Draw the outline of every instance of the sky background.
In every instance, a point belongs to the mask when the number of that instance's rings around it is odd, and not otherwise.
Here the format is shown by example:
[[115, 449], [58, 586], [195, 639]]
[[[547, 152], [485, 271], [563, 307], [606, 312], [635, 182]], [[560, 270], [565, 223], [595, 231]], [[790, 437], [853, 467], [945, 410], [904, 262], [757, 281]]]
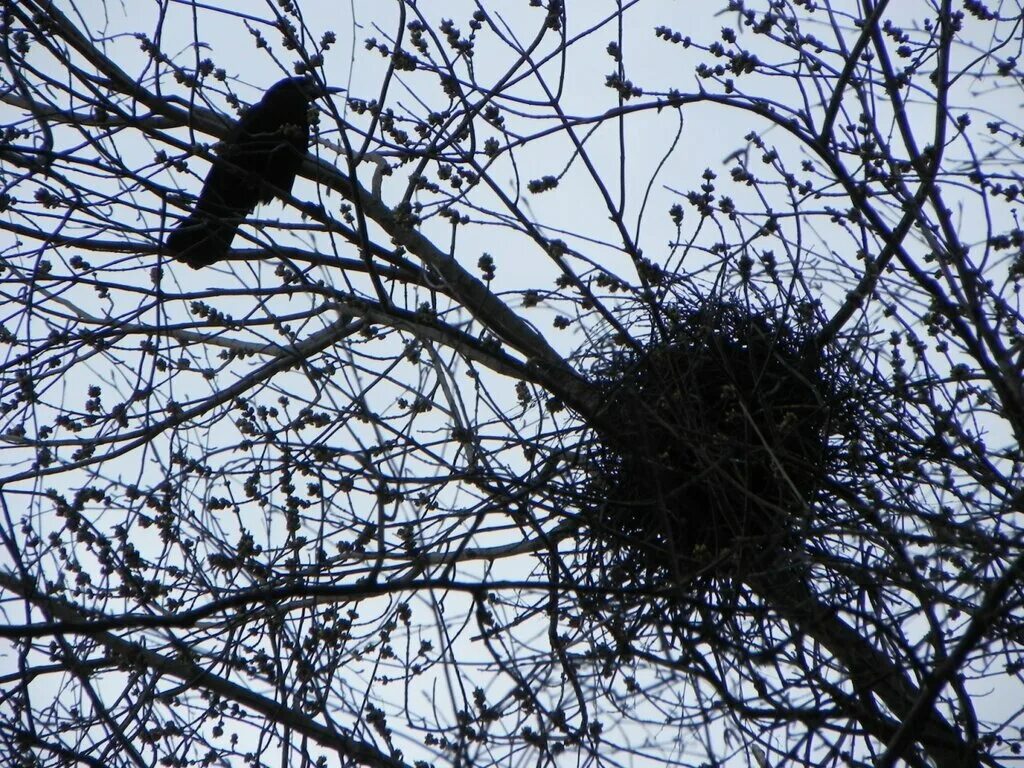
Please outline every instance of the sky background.
[[[557, 56], [557, 35], [542, 42], [533, 56], [541, 74], [519, 65], [516, 48], [489, 31], [480, 35], [471, 67], [482, 90], [513, 77], [500, 100], [510, 135], [532, 138], [497, 159], [490, 174], [498, 189], [476, 188], [459, 207], [472, 221], [454, 231], [448, 219], [433, 214], [421, 231], [471, 271], [482, 253], [493, 255], [499, 275], [493, 287], [514, 307], [522, 307], [521, 290], [555, 290], [556, 266], [536, 242], [509, 224], [500, 194], [523, 200], [522, 209], [543, 236], [566, 240], [579, 262], [588, 261], [634, 282], [636, 271], [606, 206], [621, 207], [626, 230], [647, 258], [670, 269], [693, 272], [696, 296], [717, 283], [719, 258], [706, 250], [721, 236], [736, 240], [737, 234], [708, 232], [686, 204], [685, 193], [699, 187], [708, 168], [741, 211], [763, 212], [765, 203], [753, 189], [728, 181], [738, 158], [761, 167], [760, 151], [751, 151], [744, 136], [757, 130], [794, 173], [811, 157], [786, 134], [747, 112], [710, 103], [660, 110], [636, 110], [620, 120], [585, 120], [619, 107], [618, 95], [604, 81], [616, 69], [607, 44], [620, 38], [626, 76], [645, 91], [626, 105], [643, 105], [673, 88], [686, 93], [719, 87], [699, 82], [692, 72], [708, 54], [657, 38], [653, 30], [663, 25], [706, 45], [721, 39], [722, 27], [737, 27], [737, 14], [720, 11], [721, 3], [662, 0], [626, 3], [567, 0], [567, 53]], [[167, 285], [184, 294], [180, 300], [155, 304], [132, 295], [131, 286], [148, 287], [148, 272], [137, 267], [157, 263], [152, 248], [183, 209], [162, 190], [199, 191], [208, 164], [197, 158], [188, 159], [186, 172], [154, 159], [158, 147], [140, 132], [122, 131], [102, 143], [138, 176], [129, 180], [96, 179], [97, 194], [106, 196], [91, 223], [84, 210], [80, 225], [100, 234], [103, 215], [130, 222], [140, 253], [89, 253], [88, 258], [121, 282], [112, 299], [80, 286], [68, 288], [67, 303], [98, 318], [107, 313], [158, 328], [193, 319], [192, 293], [236, 317], [264, 319], [308, 310], [303, 298], [254, 299], [249, 288], [277, 284], [274, 262], [247, 262], [194, 272], [174, 263], [166, 270]], [[192, 94], [140, 48], [139, 34], [156, 43], [174, 65], [193, 70], [207, 56], [228, 75], [224, 83], [208, 82], [200, 94], [205, 106], [227, 112], [226, 92], [253, 104], [270, 84], [292, 72], [293, 58], [267, 23], [274, 6], [261, 2], [82, 3], [59, 5], [101, 41], [101, 50], [138, 84], [184, 101]], [[399, 29], [399, 4], [372, 0], [302, 3], [307, 51], [329, 31], [338, 36], [317, 72], [329, 86], [344, 87], [353, 98], [384, 101], [401, 114], [425, 115], [448, 105], [435, 75], [419, 73], [388, 77], [388, 60], [365, 48], [368, 37], [389, 45]], [[782, 222], [788, 241], [800, 244], [800, 262], [812, 267], [798, 292], [822, 300], [825, 316], [842, 301], [858, 273], [854, 237], [829, 223], [822, 200], [801, 202], [803, 217]], [[521, 313], [562, 353], [572, 354], [605, 328], [582, 324], [559, 331], [553, 321], [570, 308], [554, 295]], [[619, 740], [637, 745], [636, 764], [693, 758], [684, 734], [671, 722], [662, 729], [617, 733]], [[528, 45], [542, 26], [543, 10], [521, 1], [490, 4], [489, 14], [507, 39]], [[981, 132], [986, 111], [1013, 115], [1005, 93], [964, 78], [953, 87], [950, 102], [971, 110]], [[785, 76], [755, 75], [741, 81], [747, 91], [787, 107], [799, 104], [800, 96]], [[975, 684], [979, 712], [996, 720], [1014, 710], [1017, 691], [982, 679]], [[957, 207], [967, 240], [985, 241], [979, 200], [969, 191], [950, 187], [946, 202]], [[84, 363], [63, 381], [60, 399], [81, 397], [92, 373], [131, 390], [130, 374]], [[434, 30], [447, 17], [467, 35], [475, 2], [419, 3]], [[403, 198], [412, 164], [398, 164], [394, 151], [377, 154], [395, 167], [380, 185], [381, 200], [390, 208]], [[317, 232], [273, 232], [278, 243], [298, 243], [355, 259], [352, 247]], [[321, 101], [319, 156], [328, 163], [345, 166], [336, 152], [341, 124]], [[590, 168], [574, 158], [574, 147], [546, 104], [544, 86], [559, 94], [558, 104], [586, 146]], [[187, 403], [209, 394], [216, 385], [198, 374], [177, 381], [165, 395]], [[342, 201], [300, 178], [292, 194], [336, 210]], [[350, 125], [348, 139], [357, 146], [366, 120], [337, 99], [332, 107]], [[70, 127], [55, 125], [56, 143], [89, 158], [91, 150]], [[324, 267], [319, 277], [336, 285], [347, 279], [357, 291], [370, 291], [365, 277]], [[28, 62], [58, 80], [65, 76], [42, 46], [35, 47]], [[893, 3], [891, 14], [911, 27], [928, 3]], [[498, 404], [515, 402], [514, 382], [494, 376], [488, 385]], [[257, 210], [260, 218], [299, 221], [297, 213], [276, 201]], [[156, 472], [135, 454], [118, 468], [122, 479]], [[526, 193], [526, 180], [558, 175], [559, 188], [540, 194]], [[708, 695], [695, 688], [662, 680], [666, 698]], [[929, 125], [933, 111], [924, 95], [910, 106], [911, 119]], [[767, 46], [756, 50], [762, 61], [787, 66], [787, 51]], [[532, 559], [500, 563], [489, 575], [515, 577]], [[510, 137], [477, 119], [478, 142], [494, 137], [504, 146]], [[373, 187], [377, 165], [369, 158], [356, 169], [363, 186]], [[401, 387], [382, 386], [368, 398], [386, 408]], [[467, 659], [488, 658], [470, 632], [462, 636]], [[214, 351], [183, 346], [182, 354], [199, 356], [207, 367], [219, 366]], [[24, 121], [24, 111], [0, 102], [0, 123]], [[326, 312], [299, 328], [306, 337], [336, 317]], [[455, 599], [448, 620], [469, 616], [470, 601]], [[431, 295], [410, 290], [400, 302], [412, 310]], [[989, 439], [1007, 443], [1005, 427], [993, 416]], [[257, 327], [247, 339], [280, 341], [274, 330]], [[677, 203], [688, 209], [679, 230], [668, 212]], [[52, 249], [50, 258], [68, 263], [75, 248]], [[251, 247], [255, 228], [247, 228], [234, 247]], [[727, 766], [750, 765], [751, 753], [736, 754]], [[500, 542], [506, 530], [478, 536], [481, 543]], [[818, 29], [823, 40], [831, 34], [827, 17], [819, 16]], [[18, 248], [0, 231], [0, 254]], [[720, 747], [729, 741], [724, 730], [707, 736]], [[855, 3], [831, 3], [837, 19]], [[262, 533], [268, 541], [284, 534], [269, 524]], [[254, 30], [272, 42], [269, 49], [256, 46]], [[703, 246], [684, 251], [672, 244], [680, 239]], [[973, 51], [958, 47], [957, 63], [969, 61]], [[188, 143], [192, 133], [182, 127], [171, 134]], [[1005, 275], [1007, 264], [990, 264], [995, 276]], [[888, 127], [892, 116], [880, 111], [876, 121]], [[220, 535], [230, 540], [236, 533], [229, 522]], [[991, 44], [978, 25], [978, 46]], [[790, 202], [781, 190], [778, 205], [782, 212]], [[58, 99], [60, 108], [75, 109], [77, 104]], [[927, 247], [918, 237], [913, 247], [923, 254]], [[159, 547], [156, 533], [142, 547]], [[969, 18], [964, 36], [969, 39], [975, 22]], [[1006, 41], [1006, 56], [1014, 54], [1014, 41]], [[436, 196], [417, 196], [429, 207]]]

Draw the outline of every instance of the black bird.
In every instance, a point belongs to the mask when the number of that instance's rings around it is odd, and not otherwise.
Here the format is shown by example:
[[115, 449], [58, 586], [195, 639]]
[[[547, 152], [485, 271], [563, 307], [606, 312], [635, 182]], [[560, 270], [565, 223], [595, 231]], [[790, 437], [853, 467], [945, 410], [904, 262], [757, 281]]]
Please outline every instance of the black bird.
[[275, 83], [258, 103], [248, 109], [224, 142], [220, 157], [215, 158], [193, 212], [166, 238], [166, 248], [170, 255], [196, 269], [210, 265], [226, 257], [239, 226], [257, 204], [270, 202], [277, 194], [290, 192], [297, 172], [309, 145], [310, 129], [308, 114], [311, 102], [318, 96], [341, 89], [319, 89], [311, 78], [291, 77]]

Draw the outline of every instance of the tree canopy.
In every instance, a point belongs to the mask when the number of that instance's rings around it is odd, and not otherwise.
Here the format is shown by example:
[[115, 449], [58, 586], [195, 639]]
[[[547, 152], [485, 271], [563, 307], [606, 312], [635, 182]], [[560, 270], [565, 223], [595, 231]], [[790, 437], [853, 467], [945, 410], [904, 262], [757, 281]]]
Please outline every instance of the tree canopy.
[[[157, 0], [149, 4], [24, 0], [2, 5], [0, 180], [0, 756], [16, 766], [367, 766], [379, 768], [515, 765], [999, 767], [1017, 762], [1024, 731], [1024, 455], [1024, 352], [1020, 46], [1024, 9], [1016, 2], [844, 0], [354, 3]], [[202, 206], [203, 182], [219, 168], [241, 184], [238, 139], [270, 85], [295, 76], [319, 89], [307, 112], [309, 147], [294, 177], [233, 217]], [[233, 231], [223, 259], [192, 271], [165, 244], [198, 206]]]

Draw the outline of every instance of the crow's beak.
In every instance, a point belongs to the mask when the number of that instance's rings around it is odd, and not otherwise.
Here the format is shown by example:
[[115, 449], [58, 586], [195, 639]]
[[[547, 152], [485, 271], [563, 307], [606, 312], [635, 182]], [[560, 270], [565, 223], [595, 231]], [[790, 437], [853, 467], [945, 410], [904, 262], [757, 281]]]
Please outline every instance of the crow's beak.
[[310, 75], [296, 77], [292, 80], [299, 83], [304, 94], [309, 101], [314, 101], [324, 97], [346, 92], [346, 88], [336, 87], [330, 87], [320, 84]]
[[311, 88], [307, 91], [311, 96], [313, 100], [336, 94], [345, 93], [347, 89], [340, 87], [334, 87], [320, 86], [313, 84]]

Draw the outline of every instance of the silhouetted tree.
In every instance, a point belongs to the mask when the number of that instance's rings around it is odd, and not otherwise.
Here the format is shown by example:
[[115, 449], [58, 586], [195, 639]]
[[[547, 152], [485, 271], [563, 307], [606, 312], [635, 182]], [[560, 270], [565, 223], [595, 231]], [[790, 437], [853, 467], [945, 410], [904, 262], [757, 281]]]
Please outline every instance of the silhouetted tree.
[[[0, 749], [4, 766], [280, 765], [455, 766], [654, 763], [735, 766], [989, 766], [1011, 764], [1021, 747], [1024, 616], [1021, 491], [1024, 394], [1019, 88], [1020, 8], [974, 2], [483, 3], [318, 5], [295, 0], [237, 12], [230, 3], [74, 4], [24, 0], [3, 4], [0, 286], [0, 606]], [[305, 78], [348, 89], [310, 100]], [[283, 206], [250, 213], [256, 202], [287, 191]], [[266, 106], [277, 91], [295, 102], [284, 112]], [[265, 163], [265, 140], [288, 160]]]

